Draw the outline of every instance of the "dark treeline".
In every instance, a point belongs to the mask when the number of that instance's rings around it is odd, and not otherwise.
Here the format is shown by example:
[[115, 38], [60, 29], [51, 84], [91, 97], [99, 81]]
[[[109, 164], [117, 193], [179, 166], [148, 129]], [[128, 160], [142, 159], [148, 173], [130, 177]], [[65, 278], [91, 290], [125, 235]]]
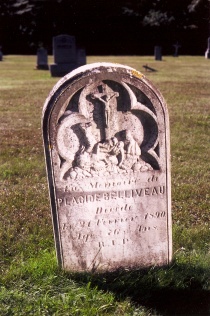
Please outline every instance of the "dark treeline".
[[8, 0], [0, 2], [0, 44], [4, 54], [35, 54], [40, 42], [47, 48], [49, 53], [52, 53], [52, 37], [59, 34], [65, 34], [74, 35], [78, 46], [85, 47], [88, 55], [104, 55], [108, 54], [129, 55], [149, 55], [153, 54], [154, 46], [158, 45], [162, 46], [163, 54], [173, 54], [174, 50], [173, 44], [178, 42], [181, 46], [180, 50], [180, 54], [198, 55], [203, 55], [207, 47], [207, 39], [209, 35], [209, 24], [210, 0], [114, 0], [112, 1], [102, 0]]

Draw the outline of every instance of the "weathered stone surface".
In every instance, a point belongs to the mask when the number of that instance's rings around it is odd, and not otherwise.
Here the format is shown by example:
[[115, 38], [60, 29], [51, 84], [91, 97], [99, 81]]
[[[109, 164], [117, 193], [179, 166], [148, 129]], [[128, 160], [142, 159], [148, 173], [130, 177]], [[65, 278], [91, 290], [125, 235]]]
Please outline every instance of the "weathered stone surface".
[[55, 238], [58, 260], [64, 269], [75, 271], [111, 271], [122, 267], [127, 268], [143, 267], [168, 264], [171, 259], [171, 199], [170, 176], [169, 122], [166, 105], [162, 96], [141, 73], [129, 67], [116, 64], [104, 63], [98, 63], [81, 67], [68, 74], [57, 83], [46, 100], [43, 111], [43, 133]]

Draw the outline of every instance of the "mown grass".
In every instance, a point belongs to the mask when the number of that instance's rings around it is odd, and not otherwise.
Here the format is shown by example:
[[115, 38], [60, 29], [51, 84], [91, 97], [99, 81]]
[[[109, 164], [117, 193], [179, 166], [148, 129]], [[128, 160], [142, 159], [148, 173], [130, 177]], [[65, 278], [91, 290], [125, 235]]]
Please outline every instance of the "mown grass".
[[[49, 92], [58, 79], [50, 77], [49, 71], [34, 70], [36, 62], [36, 56], [6, 56], [0, 64], [0, 130], [1, 134], [0, 161], [0, 315], [178, 315], [210, 315], [210, 229], [209, 225], [210, 195], [210, 103], [210, 62], [203, 57], [182, 56], [175, 58], [166, 56], [161, 62], [155, 61], [153, 57], [123, 56], [91, 56], [87, 58], [88, 63], [102, 61], [115, 62], [128, 65], [144, 73], [162, 93], [168, 104], [170, 118], [171, 138], [172, 186], [173, 236], [173, 261], [169, 267], [153, 267], [143, 270], [125, 271], [103, 274], [75, 274], [62, 272], [57, 266], [54, 250], [53, 232], [52, 228], [40, 124], [43, 104]], [[146, 64], [158, 71], [146, 73], [142, 66]]]

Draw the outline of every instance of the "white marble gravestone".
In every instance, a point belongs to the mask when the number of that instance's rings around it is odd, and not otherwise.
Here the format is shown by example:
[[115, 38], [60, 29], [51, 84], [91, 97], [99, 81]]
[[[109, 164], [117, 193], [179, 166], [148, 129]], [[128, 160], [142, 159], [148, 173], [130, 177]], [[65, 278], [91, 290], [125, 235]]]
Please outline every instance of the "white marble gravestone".
[[43, 110], [43, 134], [55, 239], [58, 261], [65, 270], [76, 271], [110, 271], [122, 268], [134, 268], [168, 264], [171, 259], [172, 248], [171, 229], [171, 199], [169, 121], [168, 114], [165, 102], [159, 91], [139, 72], [129, 67], [117, 64], [105, 63], [98, 63], [80, 67], [68, 74], [55, 85], [45, 103]]

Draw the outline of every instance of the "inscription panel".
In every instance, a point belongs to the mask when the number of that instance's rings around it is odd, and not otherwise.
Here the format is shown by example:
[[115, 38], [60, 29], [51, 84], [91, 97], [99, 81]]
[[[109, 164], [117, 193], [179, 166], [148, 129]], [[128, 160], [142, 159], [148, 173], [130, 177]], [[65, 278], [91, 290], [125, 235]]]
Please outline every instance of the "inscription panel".
[[128, 67], [110, 64], [93, 64], [79, 69], [71, 73], [59, 82], [52, 91], [44, 106], [43, 123], [43, 132], [51, 201], [55, 240], [58, 260], [64, 269], [76, 271], [109, 271], [124, 267], [129, 268], [168, 264], [171, 258], [171, 227], [170, 194], [169, 133], [167, 110], [163, 98], [141, 74]]
[[74, 62], [76, 61], [76, 49], [75, 38], [74, 36], [64, 35], [60, 35], [53, 37], [53, 46], [54, 62], [58, 64], [62, 64]]
[[[67, 262], [70, 255], [75, 248], [75, 243], [83, 258], [85, 256], [85, 269], [92, 270], [100, 268], [103, 261], [103, 269], [108, 269], [115, 264], [116, 250], [117, 252], [117, 265], [121, 265], [125, 264], [125, 254], [126, 256], [126, 266], [131, 266], [134, 261], [137, 266], [143, 252], [145, 257], [144, 262], [145, 265], [158, 264], [158, 260], [164, 259], [160, 256], [157, 260], [156, 252], [159, 243], [162, 238], [161, 250], [165, 241], [165, 248], [167, 251], [167, 225], [167, 214], [164, 204], [166, 193], [166, 189], [165, 185], [156, 185], [152, 182], [148, 182], [147, 186], [143, 185], [133, 186], [127, 189], [119, 189], [117, 186], [106, 190], [96, 190], [90, 187], [90, 191], [65, 191], [67, 190], [57, 192], [59, 209], [62, 210], [61, 233], [65, 241], [64, 262]], [[76, 255], [74, 265], [78, 265], [81, 257]], [[136, 242], [140, 240], [141, 245], [136, 250]], [[86, 251], [89, 248], [96, 250], [87, 254]], [[151, 261], [152, 256], [156, 260]], [[156, 208], [153, 207], [157, 204]]]

